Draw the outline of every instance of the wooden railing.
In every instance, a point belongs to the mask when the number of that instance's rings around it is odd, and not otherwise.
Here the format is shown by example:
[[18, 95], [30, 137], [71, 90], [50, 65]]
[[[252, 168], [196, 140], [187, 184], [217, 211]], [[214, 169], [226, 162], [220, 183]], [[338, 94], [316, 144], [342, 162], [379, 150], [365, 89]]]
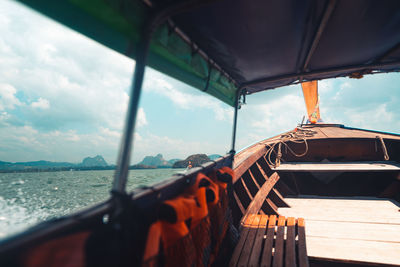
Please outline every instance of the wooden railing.
[[259, 214], [278, 215], [278, 207], [289, 207], [282, 196], [275, 186], [276, 186], [280, 178], [278, 174], [271, 169], [264, 157], [266, 152], [265, 145], [250, 148], [250, 153], [246, 151], [247, 155], [241, 155], [239, 162], [236, 161], [234, 166], [235, 180], [233, 185], [234, 189], [234, 198], [232, 210], [235, 224], [239, 227], [246, 219], [249, 214]]

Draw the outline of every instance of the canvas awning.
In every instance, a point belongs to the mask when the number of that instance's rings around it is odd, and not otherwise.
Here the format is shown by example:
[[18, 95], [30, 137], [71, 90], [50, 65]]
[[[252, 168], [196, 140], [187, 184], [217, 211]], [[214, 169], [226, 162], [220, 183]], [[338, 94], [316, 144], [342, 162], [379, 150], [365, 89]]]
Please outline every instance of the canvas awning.
[[[400, 1], [396, 0], [337, 0], [288, 0], [278, 1], [252, 0], [223, 0], [221, 1], [209, 1], [201, 7], [173, 16], [155, 31], [149, 54], [148, 65], [162, 72], [208, 93], [232, 106], [235, 102], [236, 91], [241, 88], [245, 88], [248, 94], [305, 81], [347, 76], [358, 78], [368, 73], [400, 71]], [[178, 1], [106, 0], [19, 0], [29, 6], [112, 49], [135, 59], [135, 52], [144, 22], [149, 15], [166, 3], [171, 6]]]

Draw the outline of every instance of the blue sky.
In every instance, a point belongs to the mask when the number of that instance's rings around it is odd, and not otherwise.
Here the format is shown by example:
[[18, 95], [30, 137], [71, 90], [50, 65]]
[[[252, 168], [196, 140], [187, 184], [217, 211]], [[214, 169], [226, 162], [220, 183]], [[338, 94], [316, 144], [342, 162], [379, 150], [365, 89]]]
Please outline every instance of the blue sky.
[[[21, 161], [42, 160], [79, 162], [86, 156], [103, 155], [107, 162], [115, 163], [125, 115], [134, 61], [119, 54], [12, 1], [2, 0], [0, 7], [0, 161]], [[162, 153], [166, 159], [184, 158], [193, 153], [223, 154], [230, 150], [233, 109], [217, 100], [182, 83], [148, 68], [146, 74], [135, 138], [133, 163], [140, 161], [144, 156]], [[323, 81], [319, 83], [321, 116], [326, 123], [340, 123], [350, 126], [400, 133], [400, 73], [368, 76], [360, 80], [344, 78]], [[247, 103], [239, 112], [237, 150], [255, 142], [294, 128], [301, 120], [306, 111], [300, 86], [296, 85], [248, 96]]]

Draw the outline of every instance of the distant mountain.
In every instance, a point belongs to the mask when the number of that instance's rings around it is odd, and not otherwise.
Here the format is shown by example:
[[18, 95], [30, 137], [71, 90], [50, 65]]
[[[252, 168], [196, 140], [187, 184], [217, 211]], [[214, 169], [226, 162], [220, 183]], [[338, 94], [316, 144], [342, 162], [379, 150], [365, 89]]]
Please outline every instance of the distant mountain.
[[168, 162], [171, 166], [176, 162], [182, 160], [180, 159], [170, 159], [172, 160], [168, 160]]
[[17, 162], [13, 164], [23, 166], [30, 167], [44, 168], [55, 167], [68, 167], [75, 166], [76, 164], [65, 162], [55, 162], [40, 160], [40, 161], [22, 162]]
[[208, 155], [208, 158], [211, 160], [215, 160], [223, 156], [216, 154], [210, 154], [212, 155]]
[[191, 161], [193, 167], [197, 167], [204, 163], [209, 162], [210, 160], [208, 156], [204, 154], [195, 154], [188, 157], [184, 160], [178, 161], [173, 164], [172, 168], [186, 168], [188, 165], [189, 161]]
[[15, 172], [13, 171], [22, 172], [47, 171], [57, 171], [73, 169], [82, 170], [107, 169], [112, 169], [116, 166], [109, 166], [106, 162], [102, 156], [98, 155], [92, 158], [90, 157], [86, 158], [79, 164], [64, 162], [54, 162], [42, 160], [38, 161], [24, 162], [14, 162], [16, 163], [0, 161], [0, 172]]
[[163, 158], [162, 154], [158, 154], [155, 156], [146, 156], [142, 161], [135, 165], [153, 166], [158, 167], [169, 167], [173, 165], [167, 161]]
[[80, 165], [80, 166], [87, 167], [103, 167], [108, 166], [108, 165], [102, 156], [98, 155], [92, 158], [90, 157], [86, 157], [82, 162]]
[[[0, 161], [0, 172], [26, 172], [49, 171], [64, 171], [72, 169], [77, 170], [110, 170], [115, 169], [115, 165], [108, 165], [107, 163], [101, 155], [96, 155], [98, 156], [84, 158], [81, 163], [58, 162], [54, 162], [42, 160], [26, 162], [10, 162]], [[193, 167], [199, 166], [204, 163], [221, 157], [220, 155], [214, 154], [208, 156], [204, 154], [198, 154], [192, 155], [183, 160], [177, 159], [165, 160], [161, 154], [157, 154], [156, 156], [146, 156], [142, 161], [135, 165], [130, 166], [130, 169], [143, 169], [166, 168], [185, 168], [188, 166], [188, 162], [191, 161]]]
[[137, 165], [133, 165], [128, 168], [131, 169], [157, 169], [157, 167], [155, 166], [151, 166], [139, 164], [135, 164]]

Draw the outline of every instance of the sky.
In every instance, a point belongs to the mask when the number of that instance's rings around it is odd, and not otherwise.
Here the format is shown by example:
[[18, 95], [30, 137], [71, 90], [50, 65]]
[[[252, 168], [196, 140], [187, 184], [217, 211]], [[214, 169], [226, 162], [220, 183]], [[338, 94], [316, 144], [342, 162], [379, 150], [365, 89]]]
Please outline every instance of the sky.
[[[120, 144], [120, 139], [124, 123], [134, 65], [134, 61], [19, 4], [9, 0], [1, 0], [0, 8], [0, 161], [16, 162], [42, 160], [72, 162], [81, 162], [84, 157], [102, 155], [109, 164], [115, 164]], [[147, 67], [136, 129], [132, 163], [137, 163], [146, 156], [160, 153], [168, 160], [174, 158], [182, 159], [194, 153], [225, 154], [230, 150], [233, 115], [233, 108], [200, 91]], [[340, 123], [348, 126], [396, 133], [400, 133], [400, 73], [367, 76], [359, 80], [343, 78], [320, 81], [319, 85], [321, 118], [327, 123]], [[239, 110], [237, 142], [237, 151], [261, 140], [295, 128], [305, 114], [306, 110], [300, 85], [294, 85], [247, 96], [247, 103]]]

